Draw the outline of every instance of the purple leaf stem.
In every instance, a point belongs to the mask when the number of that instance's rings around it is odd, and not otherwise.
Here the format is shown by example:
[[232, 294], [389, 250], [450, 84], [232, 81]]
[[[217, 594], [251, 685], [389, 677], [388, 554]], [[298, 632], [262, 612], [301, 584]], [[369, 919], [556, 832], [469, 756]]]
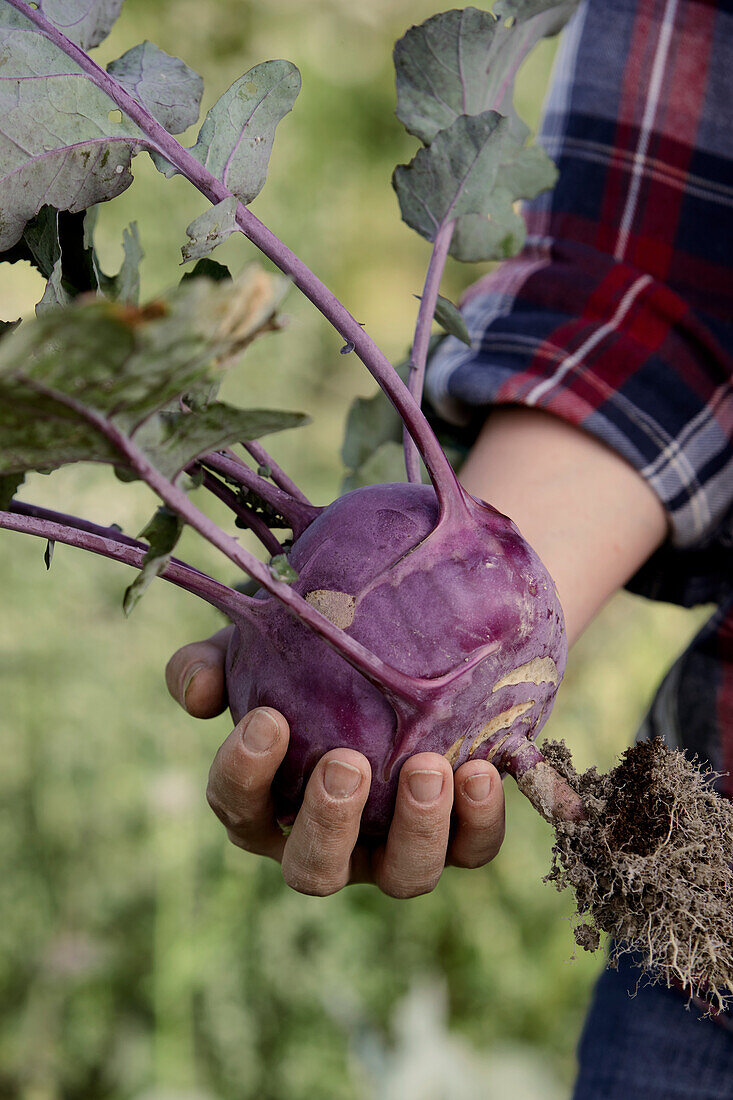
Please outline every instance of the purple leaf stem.
[[[98, 535], [108, 540], [139, 549], [145, 552], [149, 549], [148, 544], [125, 534], [115, 527], [108, 527], [77, 517], [14, 499], [11, 503], [9, 511], [17, 514], [50, 521], [82, 531]], [[170, 561], [211, 581], [212, 578], [188, 563], [172, 557]]]
[[[334, 295], [296, 255], [240, 202], [237, 207], [236, 220], [241, 232], [285, 273], [333, 326], [345, 341], [352, 344], [357, 354], [396, 408], [418, 448], [436, 492], [442, 519], [450, 513], [467, 515], [467, 506], [454, 472], [424, 415], [386, 357], [361, 326]], [[116, 81], [78, 46], [67, 38], [36, 9], [29, 7], [25, 0], [5, 0], [78, 65], [81, 69], [139, 128], [148, 140], [140, 144], [156, 150], [213, 203], [219, 203], [233, 194], [186, 149], [139, 103]]]
[[243, 448], [262, 466], [270, 468], [272, 481], [295, 499], [307, 504], [311, 503], [299, 487], [288, 476], [263, 447], [256, 441], [247, 441], [242, 443]]
[[[421, 404], [426, 364], [432, 325], [442, 276], [455, 225], [454, 220], [450, 219], [442, 222], [436, 234], [419, 308], [411, 354], [410, 371], [408, 382], [409, 390], [417, 405]], [[420, 484], [421, 476], [418, 450], [412, 437], [405, 426], [403, 430], [403, 442], [406, 470], [408, 481]]]
[[283, 548], [263, 519], [251, 509], [241, 503], [230, 489], [209, 472], [204, 469], [203, 474], [203, 485], [231, 509], [240, 520], [253, 532], [260, 542], [271, 555], [277, 555], [283, 553]]
[[[147, 484], [171, 510], [276, 598], [299, 620], [308, 626], [381, 691], [409, 700], [414, 692], [415, 678], [387, 664], [333, 623], [286, 583], [276, 579], [267, 567], [193, 504], [184, 490], [170, 481], [152, 465], [143, 451], [111, 421], [95, 410], [85, 406], [69, 395], [46, 386], [34, 379], [25, 378], [26, 385], [67, 407], [94, 427], [116, 448], [139, 478]], [[238, 595], [241, 605], [245, 605], [243, 596], [231, 590], [231, 599]], [[10, 517], [19, 522], [42, 522], [19, 517]], [[77, 537], [91, 539], [97, 537], [83, 531]]]
[[[41, 517], [13, 512], [0, 511], [0, 528], [15, 531], [74, 546], [137, 568], [141, 569], [147, 546], [129, 545], [134, 540], [105, 537], [94, 532]], [[198, 596], [225, 614], [233, 616], [245, 601], [247, 597], [184, 563], [172, 559], [160, 576], [172, 583]]]
[[222, 454], [210, 453], [198, 460], [200, 465], [204, 465], [220, 474], [231, 478], [239, 484], [253, 491], [287, 520], [296, 539], [323, 509], [293, 499], [288, 493], [260, 477], [248, 466], [239, 460], [233, 460]]

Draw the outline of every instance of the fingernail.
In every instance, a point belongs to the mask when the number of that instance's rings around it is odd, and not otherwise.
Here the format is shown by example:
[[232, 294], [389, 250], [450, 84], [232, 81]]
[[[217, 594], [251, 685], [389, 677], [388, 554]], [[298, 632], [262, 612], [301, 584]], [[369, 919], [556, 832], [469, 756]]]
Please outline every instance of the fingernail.
[[243, 742], [247, 750], [256, 754], [264, 753], [273, 745], [278, 733], [278, 724], [272, 715], [264, 709], [257, 709], [252, 714], [242, 734]]
[[475, 802], [482, 802], [488, 797], [492, 786], [492, 780], [491, 775], [484, 773], [478, 773], [467, 778], [463, 784], [463, 793], [471, 800]]
[[326, 764], [323, 777], [323, 784], [328, 794], [335, 798], [346, 798], [355, 793], [361, 781], [362, 775], [361, 771], [356, 767], [341, 761], [331, 760]]
[[415, 800], [421, 803], [429, 803], [435, 801], [441, 793], [443, 786], [443, 773], [430, 770], [415, 770], [408, 776], [408, 785], [411, 793]]
[[181, 695], [183, 708], [186, 708], [187, 696], [189, 690], [195, 677], [203, 668], [207, 667], [204, 661], [196, 664], [189, 669], [183, 682]]

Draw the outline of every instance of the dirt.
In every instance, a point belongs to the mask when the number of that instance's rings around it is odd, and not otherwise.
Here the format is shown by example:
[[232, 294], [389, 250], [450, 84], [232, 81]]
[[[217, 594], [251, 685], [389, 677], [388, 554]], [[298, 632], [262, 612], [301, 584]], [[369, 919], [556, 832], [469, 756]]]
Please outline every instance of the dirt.
[[728, 1005], [733, 996], [733, 805], [713, 790], [715, 775], [658, 740], [640, 742], [624, 753], [617, 767], [605, 776], [592, 769], [580, 775], [574, 769], [566, 745], [554, 742], [543, 744], [543, 755], [581, 796], [587, 816], [585, 822], [557, 823], [552, 870], [546, 878], [561, 890], [572, 886], [583, 918], [574, 931], [577, 943], [588, 951], [598, 948], [602, 931], [611, 935], [610, 965], [625, 951], [635, 952], [650, 979], [677, 985], [705, 999], [713, 1012]]

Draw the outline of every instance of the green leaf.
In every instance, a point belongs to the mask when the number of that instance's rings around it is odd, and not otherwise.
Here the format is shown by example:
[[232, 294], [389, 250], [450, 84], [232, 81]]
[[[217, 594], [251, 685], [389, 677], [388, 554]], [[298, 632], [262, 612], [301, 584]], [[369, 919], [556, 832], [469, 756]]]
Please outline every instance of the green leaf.
[[[554, 182], [556, 174], [553, 164], [538, 147], [524, 148], [511, 134], [507, 119], [492, 110], [477, 116], [461, 116], [446, 129], [439, 132], [430, 146], [419, 151], [408, 166], [400, 166], [395, 170], [393, 181], [404, 221], [427, 239], [433, 240], [440, 225], [449, 220], [457, 221], [449, 253], [458, 259], [495, 259], [517, 251], [524, 240], [524, 223], [512, 206], [517, 199], [531, 197]], [[489, 227], [475, 242], [461, 223], [465, 217], [474, 217], [468, 225], [472, 231], [485, 224]], [[474, 215], [482, 215], [480, 224]]]
[[60, 255], [53, 268], [42, 297], [35, 307], [36, 314], [40, 315], [46, 310], [66, 305], [70, 301], [70, 297], [64, 289], [62, 283], [62, 261]]
[[[354, 399], [348, 412], [341, 452], [341, 456], [347, 469], [342, 485], [342, 492], [364, 485], [374, 484], [373, 471], [381, 468], [383, 460], [381, 456], [372, 462], [374, 455], [387, 443], [396, 445], [402, 452], [403, 424], [401, 418], [382, 390], [378, 389], [370, 398], [358, 397]], [[410, 370], [409, 360], [405, 360], [395, 367], [402, 381], [407, 382]], [[391, 480], [405, 480], [404, 459], [402, 459], [402, 473]], [[396, 460], [392, 464], [396, 470]]]
[[132, 156], [147, 146], [147, 141], [132, 120], [120, 114], [112, 100], [93, 84], [75, 63], [22, 19], [26, 27], [0, 25], [0, 252], [10, 248], [21, 238], [25, 224], [45, 205], [77, 212], [122, 193], [132, 182], [130, 164]]
[[194, 259], [199, 259], [205, 256], [237, 230], [236, 215], [239, 200], [234, 194], [209, 208], [186, 228], [186, 234], [191, 240], [181, 248], [184, 263]]
[[148, 40], [130, 50], [107, 66], [107, 71], [172, 134], [179, 134], [198, 120], [204, 80], [180, 59], [170, 56]]
[[228, 187], [245, 205], [254, 199], [264, 184], [276, 126], [292, 108], [300, 88], [300, 72], [289, 61], [275, 60], [259, 64], [240, 77], [219, 99], [209, 111], [201, 128], [196, 145], [191, 150], [192, 155]]
[[124, 257], [119, 272], [108, 283], [108, 293], [117, 300], [132, 305], [137, 305], [139, 300], [140, 282], [139, 267], [144, 255], [139, 238], [137, 225], [134, 221], [127, 228], [123, 229], [123, 249]]
[[[52, 468], [74, 461], [100, 461], [125, 466], [119, 450], [89, 418], [100, 415], [130, 438], [154, 448], [167, 442], [158, 420], [183, 393], [211, 394], [225, 368], [259, 332], [269, 329], [287, 281], [249, 267], [238, 282], [214, 284], [202, 278], [185, 282], [166, 297], [140, 309], [103, 299], [78, 301], [25, 323], [0, 342], [0, 475]], [[234, 431], [233, 413], [218, 413], [205, 422], [208, 441], [218, 433]], [[271, 421], [237, 419], [237, 430], [273, 431], [280, 414], [274, 413]], [[201, 441], [191, 427], [177, 428], [172, 438], [196, 451]], [[163, 447], [163, 462], [169, 452]]]
[[[119, 15], [124, 0], [36, 0], [31, 6], [37, 10], [69, 39], [86, 50], [97, 46], [108, 34]], [[18, 12], [6, 5], [0, 7], [0, 26], [15, 26], [28, 27], [28, 21]]]
[[142, 568], [130, 586], [126, 589], [123, 599], [123, 609], [128, 617], [152, 581], [163, 572], [170, 560], [171, 554], [180, 536], [183, 525], [180, 517], [165, 506], [161, 506], [140, 534], [140, 538], [145, 539], [149, 544], [149, 548], [144, 557]]
[[285, 554], [279, 554], [272, 557], [269, 562], [269, 570], [274, 579], [290, 584], [294, 583], [298, 578], [298, 574], [290, 564]]
[[204, 276], [216, 282], [227, 281], [231, 281], [232, 277], [228, 267], [208, 258], [204, 258], [197, 261], [192, 270], [185, 273], [181, 278], [181, 282], [195, 278]]
[[59, 234], [58, 213], [52, 206], [43, 206], [35, 217], [26, 224], [20, 240], [10, 249], [0, 254], [0, 261], [12, 263], [24, 260], [30, 262], [46, 279], [50, 277], [61, 253]]
[[[402, 456], [403, 423], [399, 415], [382, 390], [378, 389], [374, 395], [368, 398], [358, 397], [353, 401], [348, 413], [341, 453], [347, 472], [342, 484], [342, 492], [364, 485], [377, 483], [382, 472], [391, 474], [387, 480], [400, 481], [405, 480], [404, 457], [397, 460], [397, 450], [387, 448], [378, 456], [374, 457], [385, 443], [394, 443]], [[407, 383], [410, 371], [409, 359], [397, 364], [395, 368], [403, 382]], [[428, 359], [445, 337], [437, 333], [430, 336]]]
[[[514, 113], [512, 105], [514, 78], [522, 60], [540, 38], [557, 32], [577, 4], [577, 0], [560, 4], [537, 0], [507, 0], [503, 5], [496, 4], [494, 14], [471, 7], [441, 13], [408, 30], [395, 46], [394, 55], [397, 89], [397, 115], [407, 129], [428, 145], [460, 115], [477, 115], [492, 109], [510, 118], [510, 127], [515, 138], [524, 142], [528, 132], [526, 126]], [[547, 14], [525, 26], [527, 20], [542, 10]]]
[[402, 419], [380, 389], [370, 398], [358, 397], [353, 401], [348, 413], [341, 455], [345, 466], [352, 471], [358, 470], [382, 443], [388, 441], [399, 442], [402, 437]]
[[29, 262], [48, 280], [45, 292], [35, 311], [39, 313], [52, 306], [64, 305], [80, 294], [99, 291], [109, 297], [136, 304], [139, 294], [139, 264], [143, 256], [135, 223], [123, 231], [123, 263], [117, 275], [108, 277], [102, 270], [92, 242], [97, 213], [96, 205], [85, 212], [71, 213], [45, 206], [26, 224], [19, 242], [0, 255], [0, 261], [13, 263], [23, 259]]
[[0, 475], [0, 510], [8, 510], [11, 502], [19, 486], [23, 483], [25, 476], [22, 472], [8, 475]]
[[47, 571], [50, 570], [55, 548], [55, 540], [49, 539], [46, 543], [44, 554], [44, 561]]
[[236, 442], [255, 439], [266, 434], [299, 426], [309, 421], [304, 414], [273, 410], [241, 409], [219, 402], [213, 402], [200, 411], [164, 411], [154, 422], [150, 422], [137, 434], [136, 439], [153, 463], [169, 480], [173, 480], [182, 469], [198, 457]]
[[548, 37], [558, 33], [577, 7], [581, 0], [562, 0], [558, 4], [557, 0], [527, 0], [497, 0], [493, 9], [499, 20], [504, 22], [514, 18], [518, 24], [523, 24], [539, 16], [543, 17], [532, 25], [534, 36], [539, 37], [537, 31], [541, 28], [541, 37]]
[[400, 482], [404, 482], [406, 478], [404, 452], [402, 443], [394, 441], [385, 441], [378, 446], [361, 465], [344, 479], [343, 487], [344, 491], [375, 484]]
[[395, 45], [393, 57], [396, 75], [397, 97], [397, 116], [408, 131], [429, 145], [440, 130], [445, 129], [461, 115], [478, 115], [490, 109], [500, 110], [497, 103], [504, 73], [512, 64], [514, 53], [505, 48], [512, 37], [492, 13], [469, 7], [463, 10], [453, 10], [434, 15], [419, 26], [411, 27]]
[[471, 339], [464, 319], [458, 308], [448, 299], [439, 294], [438, 296], [434, 315], [436, 320], [446, 332], [456, 337], [469, 347], [471, 346]]

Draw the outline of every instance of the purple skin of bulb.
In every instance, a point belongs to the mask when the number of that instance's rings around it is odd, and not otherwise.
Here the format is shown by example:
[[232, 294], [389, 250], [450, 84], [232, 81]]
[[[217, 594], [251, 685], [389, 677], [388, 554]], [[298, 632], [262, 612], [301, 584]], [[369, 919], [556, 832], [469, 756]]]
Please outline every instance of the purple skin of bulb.
[[325, 509], [297, 541], [288, 559], [300, 576], [292, 587], [336, 624], [394, 668], [414, 678], [413, 689], [401, 696], [368, 681], [269, 594], [254, 597], [234, 619], [236, 627], [227, 658], [228, 697], [235, 722], [255, 706], [272, 706], [284, 712], [291, 726], [290, 748], [274, 782], [280, 821], [287, 825], [293, 818], [309, 775], [323, 753], [337, 746], [351, 746], [369, 758], [373, 775], [370, 795], [361, 820], [363, 837], [384, 837], [393, 813], [400, 767], [409, 756], [422, 751], [443, 753], [455, 769], [470, 758], [489, 759], [518, 779], [541, 758], [531, 742], [548, 716], [567, 660], [563, 615], [549, 574], [511, 521], [490, 506], [466, 496], [468, 513], [463, 524], [439, 520], [436, 496], [431, 486], [395, 483], [354, 490]]

